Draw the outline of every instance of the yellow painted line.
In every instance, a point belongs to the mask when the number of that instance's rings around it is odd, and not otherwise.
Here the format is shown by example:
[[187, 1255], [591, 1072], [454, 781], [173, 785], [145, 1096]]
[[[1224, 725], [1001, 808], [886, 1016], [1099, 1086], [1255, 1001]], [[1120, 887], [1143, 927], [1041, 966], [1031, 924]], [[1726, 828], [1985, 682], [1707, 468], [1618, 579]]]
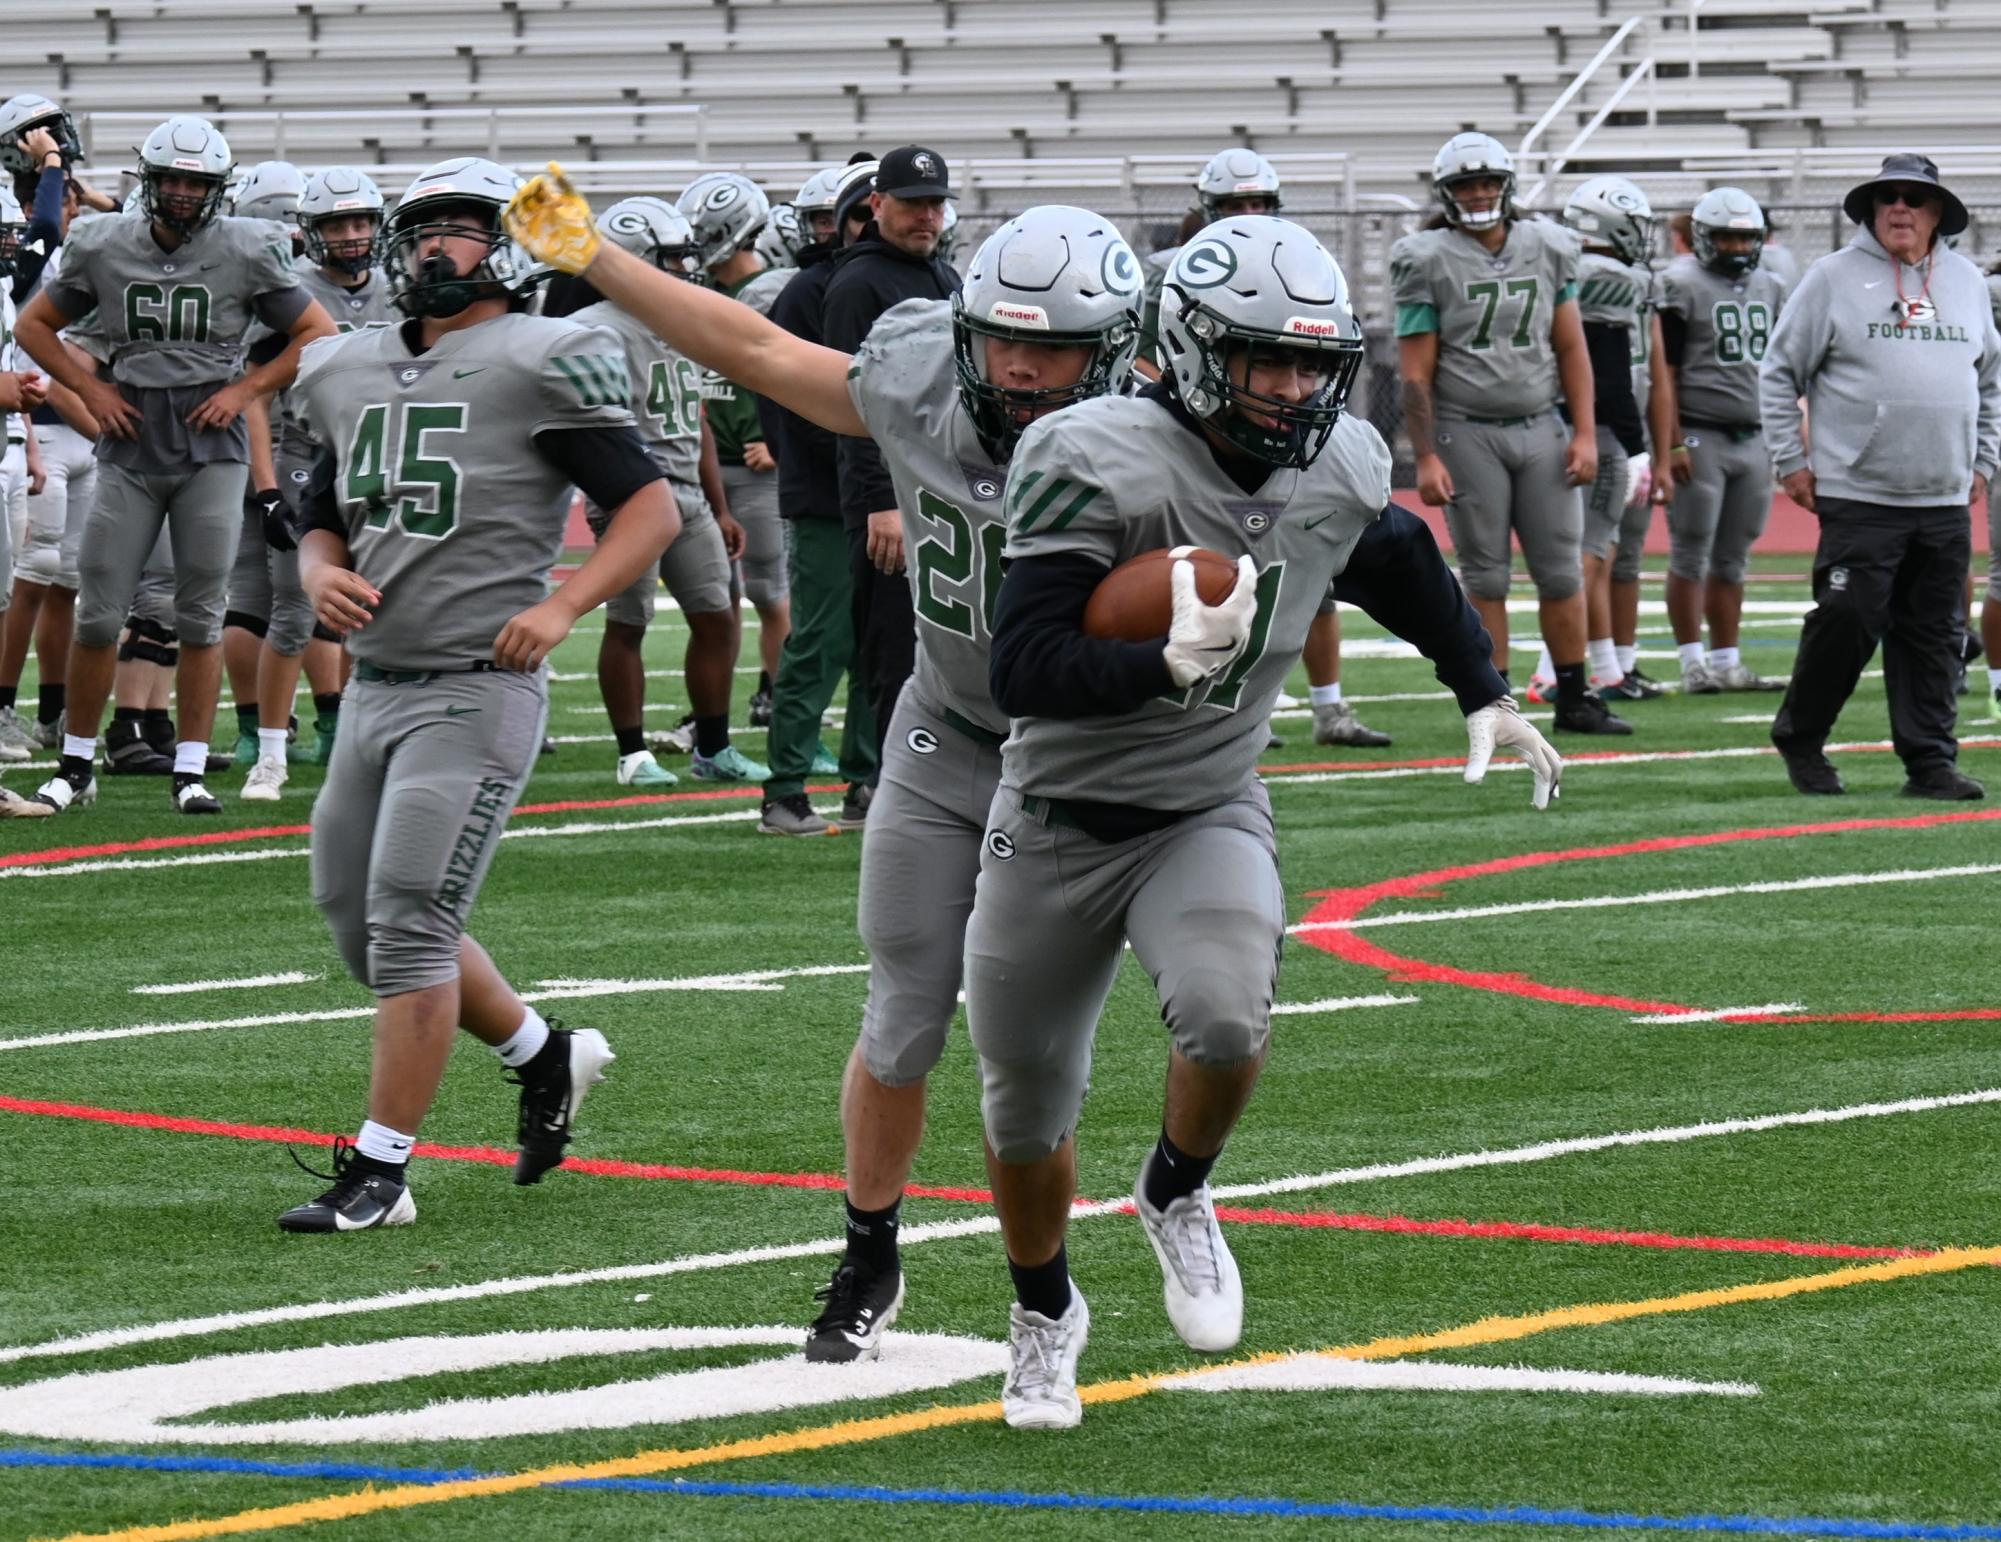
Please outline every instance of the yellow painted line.
[[[432, 1485], [407, 1485], [339, 1494], [215, 1518], [127, 1528], [107, 1533], [73, 1533], [61, 1542], [192, 1542], [526, 1490], [571, 1481], [618, 1479], [863, 1443], [961, 1425], [999, 1421], [1003, 1406], [997, 1400], [853, 1420], [699, 1447], [652, 1451], [600, 1462], [548, 1466], [507, 1475]], [[1948, 1250], [1810, 1275], [1636, 1301], [1580, 1304], [1527, 1315], [1493, 1317], [1431, 1333], [1383, 1338], [1318, 1352], [1339, 1359], [1389, 1359], [1427, 1352], [1513, 1341], [1564, 1328], [1602, 1325], [1651, 1316], [1691, 1312], [2001, 1263], [2001, 1247]], [[1106, 1406], [1147, 1395], [1166, 1385], [1290, 1357], [1276, 1351], [1198, 1368], [1144, 1374], [1092, 1383], [1078, 1389], [1082, 1402]]]

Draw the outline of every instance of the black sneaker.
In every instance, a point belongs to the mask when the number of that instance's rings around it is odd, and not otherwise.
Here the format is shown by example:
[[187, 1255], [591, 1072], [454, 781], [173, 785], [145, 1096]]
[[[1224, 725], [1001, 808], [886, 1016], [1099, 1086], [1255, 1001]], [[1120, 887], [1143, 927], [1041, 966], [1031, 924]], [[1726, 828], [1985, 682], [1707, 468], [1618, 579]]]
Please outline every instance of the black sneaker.
[[109, 775], [169, 776], [173, 773], [174, 762], [170, 755], [160, 753], [145, 737], [140, 724], [128, 720], [112, 722], [107, 728], [105, 738], [104, 770]]
[[1984, 785], [1950, 765], [1940, 765], [1910, 774], [1900, 793], [1902, 797], [1947, 801], [1968, 801], [1984, 799]]
[[806, 1361], [819, 1363], [845, 1363], [879, 1356], [881, 1335], [896, 1320], [904, 1299], [904, 1282], [899, 1268], [888, 1274], [878, 1274], [844, 1258], [829, 1283], [815, 1292], [815, 1300], [826, 1304], [809, 1329], [805, 1350]]
[[292, 1157], [304, 1171], [331, 1182], [331, 1187], [311, 1201], [284, 1212], [276, 1222], [282, 1230], [299, 1233], [321, 1233], [359, 1230], [413, 1223], [417, 1212], [406, 1181], [406, 1170], [365, 1158], [346, 1139], [336, 1138], [333, 1150], [333, 1173], [320, 1173]]
[[223, 813], [223, 804], [207, 790], [201, 776], [176, 772], [172, 779], [171, 798], [172, 805], [177, 812], [187, 815], [216, 815]]
[[1627, 681], [1636, 683], [1644, 689], [1649, 689], [1657, 694], [1664, 694], [1667, 686], [1650, 675], [1636, 663], [1634, 667], [1624, 672]]
[[572, 1121], [592, 1086], [602, 1080], [604, 1068], [616, 1058], [602, 1033], [594, 1029], [565, 1029], [551, 1018], [549, 1042], [530, 1062], [514, 1070], [509, 1078], [521, 1087], [518, 1128], [518, 1153], [513, 1182], [530, 1186], [562, 1161], [564, 1149], [572, 1137]]
[[828, 821], [814, 810], [805, 793], [799, 792], [763, 802], [758, 829], [759, 833], [800, 837], [833, 835], [839, 833], [840, 827]]
[[768, 727], [771, 723], [773, 710], [771, 693], [766, 690], [758, 690], [751, 695], [748, 702], [748, 722], [751, 727]]
[[1557, 731], [1596, 735], [1631, 735], [1633, 726], [1617, 716], [1596, 695], [1586, 694], [1572, 701], [1559, 700], [1556, 705], [1553, 726]]
[[1615, 684], [1599, 688], [1596, 694], [1608, 704], [1617, 701], [1645, 701], [1657, 699], [1665, 694], [1664, 689], [1658, 684], [1644, 678], [1635, 671], [1626, 674]]
[[1779, 750], [1785, 765], [1789, 779], [1796, 790], [1808, 796], [1839, 796], [1847, 793], [1845, 785], [1832, 763], [1820, 749], [1790, 749], [1780, 744]]
[[838, 828], [846, 832], [865, 829], [868, 813], [874, 797], [874, 786], [864, 783], [858, 783], [850, 786], [843, 800], [837, 822]]

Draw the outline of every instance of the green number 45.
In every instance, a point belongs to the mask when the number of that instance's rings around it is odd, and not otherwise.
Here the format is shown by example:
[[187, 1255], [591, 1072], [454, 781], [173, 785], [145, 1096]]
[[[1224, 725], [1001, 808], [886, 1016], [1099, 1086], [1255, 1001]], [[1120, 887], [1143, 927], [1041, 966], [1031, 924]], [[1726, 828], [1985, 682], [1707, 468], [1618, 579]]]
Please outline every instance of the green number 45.
[[355, 424], [341, 468], [345, 502], [367, 505], [366, 526], [375, 529], [389, 528], [393, 520], [406, 534], [425, 539], [443, 539], [456, 525], [462, 469], [452, 456], [434, 453], [426, 438], [430, 435], [466, 432], [467, 404], [402, 403], [393, 409], [388, 403], [367, 406]]

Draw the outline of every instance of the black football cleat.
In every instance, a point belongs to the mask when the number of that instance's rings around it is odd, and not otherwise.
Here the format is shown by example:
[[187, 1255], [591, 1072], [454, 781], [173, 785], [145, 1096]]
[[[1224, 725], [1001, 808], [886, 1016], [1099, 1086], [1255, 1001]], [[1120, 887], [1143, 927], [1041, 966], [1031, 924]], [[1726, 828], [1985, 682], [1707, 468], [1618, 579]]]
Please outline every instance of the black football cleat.
[[1597, 695], [1586, 694], [1574, 700], [1558, 700], [1552, 726], [1560, 732], [1600, 735], [1628, 735], [1634, 732], [1630, 724], [1613, 713]]
[[222, 814], [223, 810], [222, 802], [207, 790], [200, 776], [175, 772], [172, 779], [171, 800], [173, 808], [181, 814], [202, 816]]
[[173, 760], [171, 754], [162, 754], [146, 739], [139, 724], [129, 721], [113, 721], [106, 729], [104, 767], [107, 774], [117, 776], [135, 775], [168, 776], [173, 774]]
[[805, 1349], [806, 1361], [818, 1363], [845, 1363], [879, 1356], [881, 1335], [895, 1322], [904, 1300], [904, 1281], [899, 1267], [886, 1274], [872, 1272], [844, 1258], [830, 1282], [815, 1292], [815, 1299], [826, 1304], [809, 1329]]
[[337, 1138], [333, 1150], [333, 1173], [320, 1173], [294, 1158], [301, 1168], [314, 1176], [329, 1180], [332, 1186], [311, 1201], [282, 1213], [276, 1222], [281, 1229], [298, 1234], [352, 1231], [410, 1224], [416, 1219], [416, 1208], [402, 1170], [362, 1157], [347, 1140]]
[[513, 1181], [518, 1185], [532, 1185], [562, 1161], [564, 1149], [571, 1139], [574, 1118], [591, 1087], [603, 1079], [604, 1068], [616, 1058], [602, 1033], [594, 1029], [566, 1030], [551, 1018], [549, 1040], [531, 1061], [515, 1069], [510, 1078], [521, 1087], [518, 1129], [518, 1152]]

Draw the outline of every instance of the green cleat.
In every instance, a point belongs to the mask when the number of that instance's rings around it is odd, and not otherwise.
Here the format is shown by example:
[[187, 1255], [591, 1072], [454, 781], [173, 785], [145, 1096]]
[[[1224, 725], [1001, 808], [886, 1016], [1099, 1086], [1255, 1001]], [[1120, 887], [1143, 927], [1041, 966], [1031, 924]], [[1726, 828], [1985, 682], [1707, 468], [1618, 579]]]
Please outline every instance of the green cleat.
[[691, 773], [696, 780], [753, 783], [761, 784], [770, 778], [769, 768], [750, 760], [732, 744], [726, 746], [713, 757], [707, 757], [697, 752], [692, 756]]
[[231, 760], [231, 764], [237, 769], [247, 769], [255, 766], [259, 757], [259, 741], [255, 729], [248, 732], [239, 731]]
[[840, 769], [839, 762], [823, 743], [816, 742], [815, 753], [809, 768], [809, 775], [820, 777], [838, 776]]
[[338, 716], [316, 718], [314, 724], [315, 741], [311, 748], [293, 758], [303, 763], [324, 766], [330, 765], [337, 734]]

